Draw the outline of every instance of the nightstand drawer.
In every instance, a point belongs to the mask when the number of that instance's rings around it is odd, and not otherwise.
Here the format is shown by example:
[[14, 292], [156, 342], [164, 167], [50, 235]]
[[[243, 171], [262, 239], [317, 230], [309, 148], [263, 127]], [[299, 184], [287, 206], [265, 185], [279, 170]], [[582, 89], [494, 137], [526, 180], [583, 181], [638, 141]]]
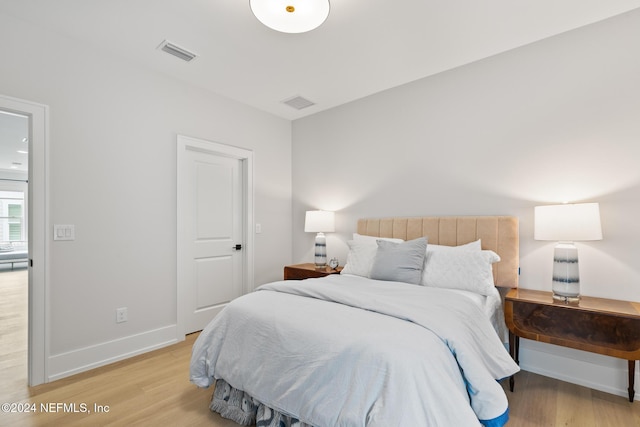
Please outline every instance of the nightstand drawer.
[[542, 306], [537, 304], [521, 302], [513, 305], [512, 328], [517, 331], [517, 335], [528, 339], [600, 353], [618, 357], [622, 356], [621, 352], [630, 352], [625, 357], [634, 358], [640, 356], [640, 319], [613, 317], [609, 314], [591, 313], [568, 309], [562, 307]]

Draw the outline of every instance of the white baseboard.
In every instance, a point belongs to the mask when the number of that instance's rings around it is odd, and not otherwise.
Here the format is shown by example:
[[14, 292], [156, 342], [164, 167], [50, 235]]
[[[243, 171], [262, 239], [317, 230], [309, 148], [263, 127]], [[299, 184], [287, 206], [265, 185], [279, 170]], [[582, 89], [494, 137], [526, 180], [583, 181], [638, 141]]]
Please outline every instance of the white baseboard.
[[162, 328], [121, 338], [107, 342], [55, 355], [49, 357], [47, 383], [59, 379], [141, 354], [176, 343], [176, 324]]
[[[628, 397], [628, 365], [626, 360], [596, 354], [528, 340], [521, 339], [519, 364], [523, 370], [616, 395]], [[638, 379], [638, 371], [636, 367], [635, 378], [635, 383], [640, 386]]]

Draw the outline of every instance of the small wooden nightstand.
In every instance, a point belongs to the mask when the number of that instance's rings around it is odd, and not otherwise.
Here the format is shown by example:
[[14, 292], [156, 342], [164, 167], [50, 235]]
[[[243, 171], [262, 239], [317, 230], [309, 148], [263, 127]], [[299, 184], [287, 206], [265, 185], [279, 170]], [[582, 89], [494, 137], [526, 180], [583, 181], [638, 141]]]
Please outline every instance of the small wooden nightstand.
[[[552, 293], [525, 289], [513, 289], [505, 296], [505, 317], [509, 332], [510, 352], [515, 361], [519, 362], [519, 337], [601, 354], [628, 360], [628, 388], [629, 402], [633, 401], [635, 393], [634, 386], [635, 362], [640, 359], [640, 303], [583, 296], [577, 304], [567, 304], [553, 300]], [[513, 392], [514, 379], [510, 377], [510, 388]]]
[[314, 278], [323, 277], [332, 274], [339, 274], [342, 269], [339, 265], [335, 270], [327, 266], [323, 268], [317, 269], [313, 263], [305, 263], [301, 264], [286, 266], [284, 268], [284, 280], [301, 280], [309, 278]]

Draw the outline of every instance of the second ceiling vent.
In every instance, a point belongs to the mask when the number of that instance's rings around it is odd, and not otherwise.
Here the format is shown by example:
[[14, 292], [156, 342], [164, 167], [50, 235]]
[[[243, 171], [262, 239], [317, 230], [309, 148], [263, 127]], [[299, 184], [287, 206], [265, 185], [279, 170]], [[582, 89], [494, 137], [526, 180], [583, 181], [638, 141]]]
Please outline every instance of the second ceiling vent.
[[158, 47], [158, 49], [163, 51], [176, 57], [187, 62], [190, 62], [198, 56], [196, 54], [176, 45], [172, 43], [165, 39]]
[[298, 110], [301, 110], [308, 107], [315, 105], [316, 104], [312, 101], [307, 99], [301, 96], [296, 96], [292, 97], [282, 101], [285, 104], [289, 106]]

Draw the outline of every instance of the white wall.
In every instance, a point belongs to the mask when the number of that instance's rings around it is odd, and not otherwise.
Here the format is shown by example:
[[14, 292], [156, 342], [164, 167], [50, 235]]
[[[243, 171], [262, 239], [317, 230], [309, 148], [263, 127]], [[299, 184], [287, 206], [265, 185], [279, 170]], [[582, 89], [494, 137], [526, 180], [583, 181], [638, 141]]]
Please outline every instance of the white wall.
[[[3, 42], [0, 72], [0, 93], [50, 106], [50, 165], [49, 176], [51, 224], [75, 224], [76, 241], [51, 243], [48, 324], [50, 331], [50, 377], [55, 378], [86, 367], [159, 345], [176, 336], [170, 332], [176, 323], [176, 135], [182, 134], [254, 150], [255, 218], [264, 231], [255, 238], [255, 285], [282, 278], [282, 266], [291, 262], [291, 127], [290, 122], [152, 72], [68, 38], [38, 28], [0, 14], [0, 38]], [[128, 307], [128, 323], [115, 324], [116, 307]]]
[[[328, 253], [345, 261], [347, 240], [359, 217], [434, 215], [507, 214], [520, 217], [521, 287], [550, 290], [553, 242], [533, 241], [533, 207], [539, 204], [588, 201], [600, 201], [604, 241], [578, 243], [583, 294], [640, 301], [640, 226], [640, 167], [640, 11], [636, 11], [397, 88], [293, 122], [293, 261], [312, 261], [313, 235], [303, 233], [304, 210], [311, 208], [336, 210], [337, 233], [328, 235]], [[520, 359], [524, 368], [620, 394], [626, 394], [626, 362], [524, 340]]]

